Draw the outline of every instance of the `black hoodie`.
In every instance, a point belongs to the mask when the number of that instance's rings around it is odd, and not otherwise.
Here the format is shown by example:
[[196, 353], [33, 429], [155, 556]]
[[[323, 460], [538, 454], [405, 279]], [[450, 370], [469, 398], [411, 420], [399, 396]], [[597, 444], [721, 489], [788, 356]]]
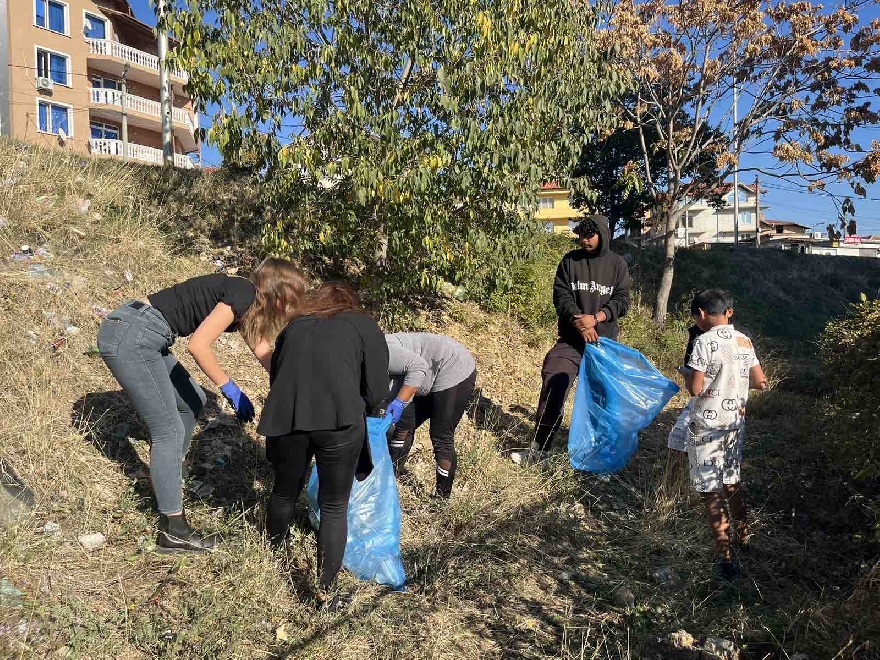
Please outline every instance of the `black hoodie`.
[[573, 325], [574, 314], [589, 314], [594, 315], [603, 309], [608, 320], [596, 326], [597, 334], [616, 340], [619, 333], [618, 319], [624, 316], [629, 309], [631, 281], [627, 265], [623, 258], [610, 250], [610, 232], [607, 222], [603, 218], [594, 216], [600, 235], [599, 253], [592, 256], [580, 248], [567, 253], [558, 266], [553, 291], [553, 300], [559, 319], [559, 338], [573, 345], [582, 347], [584, 342], [580, 333]]

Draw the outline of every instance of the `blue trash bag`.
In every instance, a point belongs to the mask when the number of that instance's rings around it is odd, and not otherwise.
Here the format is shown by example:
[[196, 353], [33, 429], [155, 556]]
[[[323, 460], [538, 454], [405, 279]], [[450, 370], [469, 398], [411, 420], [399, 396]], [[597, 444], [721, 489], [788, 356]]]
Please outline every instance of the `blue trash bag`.
[[575, 469], [601, 474], [614, 473], [625, 467], [638, 445], [638, 432], [650, 424], [679, 389], [677, 385], [661, 374], [639, 351], [609, 339], [601, 338], [599, 344], [588, 344], [581, 362], [568, 443], [570, 463]]
[[[391, 416], [383, 418], [367, 417], [367, 428], [374, 467], [370, 475], [362, 482], [354, 481], [348, 509], [348, 534], [343, 565], [361, 580], [372, 580], [399, 590], [403, 589], [406, 578], [400, 551], [401, 513], [396, 480], [388, 449], [386, 433], [391, 424]], [[320, 519], [318, 504], [318, 478], [317, 469], [313, 469], [308, 486], [309, 515], [312, 526], [317, 529]]]

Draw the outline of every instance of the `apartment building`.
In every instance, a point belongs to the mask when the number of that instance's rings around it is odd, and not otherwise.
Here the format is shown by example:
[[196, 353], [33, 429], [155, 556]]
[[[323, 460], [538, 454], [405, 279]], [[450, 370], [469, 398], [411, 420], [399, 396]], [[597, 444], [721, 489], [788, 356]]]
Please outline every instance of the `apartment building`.
[[[157, 38], [152, 27], [136, 19], [128, 0], [0, 0], [0, 23], [0, 49], [6, 48], [6, 77], [0, 79], [4, 99], [0, 98], [0, 124], [12, 138], [99, 156], [128, 157], [131, 161], [162, 164], [160, 77]], [[170, 71], [175, 162], [177, 167], [194, 168], [201, 158], [197, 134], [199, 119], [192, 99], [186, 94], [187, 73], [180, 71]], [[127, 120], [128, 145], [123, 145], [123, 115]], [[123, 78], [127, 92], [123, 97]]]
[[583, 212], [571, 206], [571, 191], [556, 182], [547, 182], [542, 185], [538, 193], [539, 201], [538, 208], [535, 213], [535, 218], [544, 223], [545, 230], [549, 233], [571, 233], [572, 228], [583, 218]]
[[[735, 233], [733, 189], [732, 184], [725, 184], [721, 190], [726, 207], [719, 209], [714, 208], [704, 199], [696, 200], [678, 222], [676, 242], [681, 247], [690, 247], [718, 243], [735, 243]], [[738, 192], [739, 198], [739, 228], [740, 240], [744, 241], [755, 237], [760, 216], [762, 234], [767, 228], [764, 223], [768, 206], [761, 203], [761, 208], [757, 210], [758, 192], [754, 185], [740, 183]], [[647, 242], [663, 242], [666, 229], [655, 223], [646, 222], [646, 228], [641, 238]], [[761, 193], [767, 192], [762, 189]]]

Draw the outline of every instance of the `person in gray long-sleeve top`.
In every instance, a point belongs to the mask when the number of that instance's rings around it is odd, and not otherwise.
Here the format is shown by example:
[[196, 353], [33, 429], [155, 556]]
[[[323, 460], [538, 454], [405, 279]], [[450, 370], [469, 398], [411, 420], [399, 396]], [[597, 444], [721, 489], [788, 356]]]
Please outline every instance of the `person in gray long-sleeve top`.
[[456, 469], [457, 459], [454, 444], [455, 431], [472, 397], [476, 380], [476, 363], [470, 352], [458, 342], [447, 336], [425, 333], [398, 333], [385, 335], [389, 351], [389, 374], [392, 379], [392, 401], [387, 407], [397, 425], [388, 444], [396, 475], [403, 470], [413, 443], [415, 430], [430, 419], [430, 432], [436, 463], [436, 496], [450, 498]]

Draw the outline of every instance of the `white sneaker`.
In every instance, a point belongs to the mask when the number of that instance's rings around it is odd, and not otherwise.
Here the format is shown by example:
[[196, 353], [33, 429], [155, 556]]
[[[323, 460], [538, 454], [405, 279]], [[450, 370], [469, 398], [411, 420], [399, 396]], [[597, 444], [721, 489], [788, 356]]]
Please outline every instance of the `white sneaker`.
[[534, 445], [526, 449], [511, 452], [510, 457], [513, 462], [518, 465], [531, 465], [544, 464], [548, 462], [550, 457], [550, 452], [539, 449]]

